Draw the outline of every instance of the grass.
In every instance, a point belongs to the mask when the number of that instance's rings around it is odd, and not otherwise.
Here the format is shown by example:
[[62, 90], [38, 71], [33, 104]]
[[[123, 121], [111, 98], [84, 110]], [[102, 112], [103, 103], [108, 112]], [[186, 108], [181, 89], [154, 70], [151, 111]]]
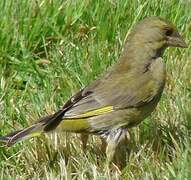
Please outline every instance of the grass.
[[[0, 136], [19, 128], [25, 127], [44, 115], [54, 112], [73, 94], [93, 80], [109, 67], [120, 55], [126, 35], [135, 23], [146, 16], [156, 15], [164, 17], [175, 23], [184, 36], [188, 44], [191, 39], [191, 2], [185, 0], [179, 1], [173, 0], [169, 1], [165, 0], [139, 1], [128, 0], [112, 1], [100, 1], [86, 0], [80, 1], [42, 0], [28, 1], [0, 0], [0, 7], [0, 126]], [[191, 54], [190, 56], [191, 46], [187, 50], [173, 49], [166, 50], [165, 57], [168, 72], [165, 91], [156, 111], [139, 126], [131, 130], [131, 142], [127, 165], [121, 174], [117, 172], [111, 175], [104, 167], [105, 156], [100, 150], [98, 137], [91, 137], [88, 146], [88, 150], [86, 154], [82, 151], [78, 135], [65, 133], [56, 134], [23, 142], [10, 148], [0, 147], [0, 175], [1, 179], [106, 179], [191, 179], [191, 74]]]

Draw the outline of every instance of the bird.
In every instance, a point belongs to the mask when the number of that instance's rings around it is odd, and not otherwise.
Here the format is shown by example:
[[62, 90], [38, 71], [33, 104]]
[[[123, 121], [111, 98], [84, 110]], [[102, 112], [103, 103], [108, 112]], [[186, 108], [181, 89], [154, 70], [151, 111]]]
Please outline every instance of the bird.
[[[85, 137], [91, 134], [100, 136], [106, 143], [106, 156], [111, 162], [119, 145], [124, 139], [129, 129], [139, 124], [154, 111], [161, 97], [165, 85], [166, 67], [163, 57], [164, 52], [167, 47], [174, 47], [187, 48], [187, 44], [183, 38], [179, 33], [175, 25], [162, 17], [152, 16], [145, 18], [136, 24], [128, 35], [122, 52], [118, 60], [104, 73], [98, 78], [93, 81], [88, 85], [72, 96], [59, 110], [52, 114], [41, 118], [29, 127], [16, 131], [0, 137], [0, 142], [5, 144], [9, 147], [22, 140], [33, 137], [59, 129], [74, 133], [81, 133]], [[84, 138], [84, 143], [86, 143], [86, 138]]]

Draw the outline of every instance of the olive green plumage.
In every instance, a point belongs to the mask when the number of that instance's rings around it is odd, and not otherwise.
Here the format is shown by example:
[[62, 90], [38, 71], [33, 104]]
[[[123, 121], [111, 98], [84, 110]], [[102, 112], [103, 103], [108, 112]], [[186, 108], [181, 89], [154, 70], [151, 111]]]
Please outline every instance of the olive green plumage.
[[150, 115], [155, 108], [160, 99], [165, 83], [166, 70], [165, 69], [165, 64], [162, 58], [165, 49], [169, 46], [181, 47], [185, 48], [186, 44], [173, 24], [159, 17], [149, 17], [137, 24], [127, 38], [125, 46], [120, 58], [111, 69], [71, 98], [59, 111], [54, 114], [41, 119], [29, 128], [12, 133], [0, 138], [0, 141], [5, 142], [9, 146], [26, 137], [30, 137], [59, 128], [66, 131], [82, 133], [91, 133], [100, 135], [105, 139], [108, 145], [106, 152], [109, 159], [112, 159], [113, 155], [118, 144], [124, 139], [127, 129], [140, 123], [145, 118]]

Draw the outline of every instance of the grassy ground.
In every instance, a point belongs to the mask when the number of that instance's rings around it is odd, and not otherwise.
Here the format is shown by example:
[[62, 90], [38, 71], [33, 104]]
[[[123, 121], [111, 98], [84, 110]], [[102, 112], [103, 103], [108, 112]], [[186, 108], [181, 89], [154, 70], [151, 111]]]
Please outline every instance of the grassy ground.
[[[127, 32], [135, 23], [146, 16], [155, 15], [165, 17], [176, 24], [188, 42], [191, 40], [191, 1], [183, 0], [179, 1], [173, 0], [132, 1], [134, 0], [105, 1], [83, 0], [84, 1], [38, 0], [31, 1], [25, 0], [0, 0], [0, 136], [13, 130], [27, 126], [43, 115], [50, 114], [60, 107], [74, 93], [97, 77], [118, 58], [122, 49]], [[127, 165], [121, 175], [117, 172], [110, 176], [108, 170], [104, 169], [105, 156], [100, 152], [99, 139], [92, 137], [89, 141], [87, 154], [82, 151], [78, 135], [62, 133], [23, 142], [11, 148], [0, 147], [0, 179], [36, 179], [40, 178], [49, 179], [106, 179], [113, 178], [136, 179], [191, 179], [191, 74], [191, 45], [187, 50], [171, 49], [167, 50], [165, 56], [168, 72], [166, 88], [161, 101], [155, 112], [139, 126], [131, 130], [131, 142]]]

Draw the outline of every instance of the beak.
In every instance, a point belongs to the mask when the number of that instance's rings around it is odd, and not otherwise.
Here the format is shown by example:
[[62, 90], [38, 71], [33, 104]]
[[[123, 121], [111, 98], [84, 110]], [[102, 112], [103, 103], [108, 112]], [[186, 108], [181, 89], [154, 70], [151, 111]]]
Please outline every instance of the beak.
[[187, 48], [188, 46], [180, 34], [178, 32], [174, 34], [175, 35], [169, 36], [167, 38], [167, 44], [170, 46], [183, 48]]

